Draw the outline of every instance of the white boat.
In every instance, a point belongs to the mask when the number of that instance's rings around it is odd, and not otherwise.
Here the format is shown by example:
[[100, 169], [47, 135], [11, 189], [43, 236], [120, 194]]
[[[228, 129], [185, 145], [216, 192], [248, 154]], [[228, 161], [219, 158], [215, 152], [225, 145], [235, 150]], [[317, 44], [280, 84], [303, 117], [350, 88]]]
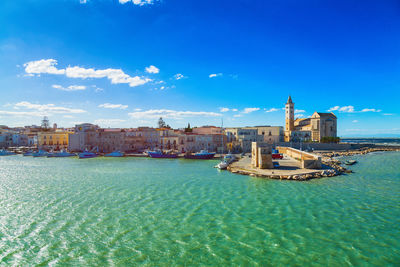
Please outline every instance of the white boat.
[[16, 153], [8, 151], [3, 149], [4, 150], [0, 150], [0, 156], [5, 156], [16, 155]]
[[103, 155], [106, 157], [123, 157], [126, 155], [122, 152], [118, 151], [116, 151]]
[[227, 168], [229, 165], [227, 162], [223, 161], [222, 161], [215, 167], [222, 170], [227, 169]]
[[229, 153], [230, 154], [225, 155], [223, 159], [216, 167], [220, 169], [227, 169], [227, 168], [230, 164], [236, 160], [236, 158], [233, 154]]

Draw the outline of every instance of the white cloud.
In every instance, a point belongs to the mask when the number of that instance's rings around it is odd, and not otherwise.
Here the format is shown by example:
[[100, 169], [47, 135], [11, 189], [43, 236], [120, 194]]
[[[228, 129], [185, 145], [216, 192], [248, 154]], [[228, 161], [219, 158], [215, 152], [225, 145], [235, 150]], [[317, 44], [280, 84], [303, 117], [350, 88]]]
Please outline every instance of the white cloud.
[[136, 108], [135, 111], [142, 111], [142, 109], [140, 108]]
[[160, 117], [166, 118], [177, 119], [185, 118], [190, 117], [217, 117], [222, 116], [222, 114], [213, 112], [206, 112], [202, 111], [198, 112], [194, 111], [179, 111], [163, 109], [152, 109], [154, 110], [141, 111], [129, 113], [128, 115], [133, 118], [138, 119], [156, 119]]
[[82, 4], [86, 4], [87, 2], [87, 0], [80, 0], [78, 1]]
[[218, 77], [224, 75], [221, 73], [217, 73], [215, 74], [211, 74], [210, 73], [209, 78], [213, 78]]
[[395, 114], [391, 113], [384, 113], [383, 115], [387, 116], [391, 116]]
[[235, 108], [233, 109], [232, 110], [232, 111], [237, 112], [239, 110]]
[[63, 115], [64, 118], [74, 118], [74, 116], [70, 115]]
[[65, 91], [75, 91], [86, 90], [86, 86], [80, 85], [73, 85], [66, 87], [60, 86], [62, 85], [58, 85], [54, 84], [56, 85], [52, 85], [53, 88]]
[[362, 112], [381, 112], [381, 110], [379, 109], [369, 108], [365, 108], [360, 111]]
[[25, 101], [21, 101], [23, 102], [16, 103], [13, 107], [18, 109], [21, 108], [37, 110], [41, 112], [48, 113], [84, 113], [87, 111], [80, 109], [74, 109], [63, 107], [56, 106], [53, 104], [35, 104]]
[[355, 112], [354, 108], [355, 107], [350, 105], [348, 106], [342, 106], [344, 107], [336, 106], [332, 107], [328, 110], [329, 112], [336, 111], [347, 113], [351, 113]]
[[294, 117], [297, 118], [303, 118], [305, 116], [302, 114], [298, 114]]
[[65, 74], [65, 70], [63, 69], [58, 69], [54, 66], [57, 65], [57, 60], [51, 59], [43, 59], [41, 60], [35, 61], [31, 61], [24, 64], [23, 65], [25, 68], [25, 72], [28, 74], [39, 74], [43, 73], [54, 74]]
[[241, 113], [247, 114], [260, 110], [260, 108], [245, 108], [243, 112]]
[[305, 110], [301, 110], [295, 109], [294, 113], [297, 114], [301, 113], [305, 113], [306, 111]]
[[121, 4], [125, 4], [129, 2], [131, 2], [135, 5], [141, 6], [145, 5], [152, 4], [155, 2], [152, 0], [119, 0], [120, 5]]
[[268, 113], [278, 111], [278, 109], [276, 108], [271, 108], [269, 109], [264, 109], [266, 113]]
[[105, 90], [101, 88], [100, 88], [95, 85], [90, 86], [95, 89], [95, 92], [101, 92]]
[[329, 112], [336, 111], [342, 112], [345, 113], [365, 112], [380, 112], [383, 110], [372, 108], [365, 108], [360, 111], [356, 111], [354, 107], [355, 106], [350, 105], [348, 106], [342, 106], [344, 107], [336, 106], [332, 107], [328, 110]]
[[114, 125], [118, 124], [122, 122], [124, 122], [127, 120], [119, 119], [98, 119], [94, 121], [94, 124], [97, 124], [103, 126], [107, 126]]
[[230, 109], [225, 107], [218, 108], [220, 109], [220, 112], [226, 112], [230, 111]]
[[237, 114], [233, 116], [236, 118], [239, 117], [243, 117], [243, 115], [241, 114]]
[[31, 116], [40, 117], [47, 116], [55, 114], [79, 114], [87, 112], [81, 109], [76, 109], [57, 106], [53, 104], [34, 104], [26, 101], [22, 101], [13, 105], [13, 108], [19, 111], [0, 111], [0, 115], [5, 115], [21, 117], [33, 117]]
[[110, 109], [124, 109], [128, 108], [128, 105], [118, 104], [105, 103], [103, 104], [98, 105], [98, 107]]
[[355, 123], [358, 123], [358, 120], [354, 120], [351, 122]]
[[28, 62], [24, 64], [26, 74], [52, 74], [65, 75], [70, 78], [79, 78], [83, 79], [92, 78], [108, 78], [112, 84], [127, 84], [131, 87], [142, 85], [153, 80], [148, 78], [136, 76], [133, 77], [126, 74], [120, 69], [114, 69], [110, 68], [104, 69], [100, 69], [96, 70], [92, 68], [84, 68], [76, 66], [71, 68], [70, 66], [65, 69], [56, 69], [57, 60], [53, 59], [43, 59], [41, 60]]
[[153, 65], [150, 66], [145, 68], [146, 72], [148, 73], [152, 73], [156, 74], [159, 73], [159, 69]]
[[174, 77], [176, 80], [180, 80], [181, 79], [186, 78], [183, 74], [177, 73], [179, 74], [175, 74]]

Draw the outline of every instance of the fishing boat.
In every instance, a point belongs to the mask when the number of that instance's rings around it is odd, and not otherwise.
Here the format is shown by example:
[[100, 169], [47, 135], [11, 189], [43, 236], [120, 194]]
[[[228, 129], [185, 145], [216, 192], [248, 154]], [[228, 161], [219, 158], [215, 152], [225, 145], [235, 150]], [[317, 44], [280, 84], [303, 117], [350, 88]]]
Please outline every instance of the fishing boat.
[[86, 151], [83, 152], [78, 154], [79, 159], [92, 158], [97, 157], [98, 155], [97, 153]]
[[164, 152], [160, 150], [155, 150], [157, 151], [149, 151], [147, 152], [150, 157], [153, 158], [176, 158], [179, 156], [175, 153], [171, 152]]
[[32, 155], [34, 152], [30, 150], [31, 151], [28, 151], [24, 153], [23, 152], [23, 156], [32, 156]]
[[0, 150], [0, 156], [5, 156], [16, 155], [16, 153], [8, 151], [3, 149], [4, 150]]
[[355, 160], [346, 160], [344, 163], [344, 164], [349, 165], [353, 165], [358, 162]]
[[208, 152], [207, 150], [201, 150], [200, 152], [193, 154], [185, 154], [184, 158], [185, 157], [187, 159], [210, 159], [214, 158], [215, 154], [215, 153]]
[[63, 151], [57, 152], [49, 153], [47, 157], [69, 157], [76, 156], [76, 154], [74, 153], [70, 153], [66, 151], [62, 150]]
[[37, 152], [32, 153], [32, 156], [35, 157], [46, 157], [48, 154], [48, 152], [41, 150], [40, 150]]
[[116, 151], [103, 155], [106, 157], [123, 157], [126, 155], [122, 152], [118, 151]]

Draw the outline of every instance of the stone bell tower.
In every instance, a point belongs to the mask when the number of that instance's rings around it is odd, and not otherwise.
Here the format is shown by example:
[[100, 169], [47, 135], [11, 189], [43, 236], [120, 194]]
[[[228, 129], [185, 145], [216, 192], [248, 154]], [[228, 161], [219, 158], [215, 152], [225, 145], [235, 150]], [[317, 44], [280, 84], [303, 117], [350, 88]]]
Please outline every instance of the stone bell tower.
[[289, 95], [288, 100], [285, 106], [285, 120], [286, 122], [285, 131], [294, 131], [294, 103], [292, 102], [291, 95], [290, 97]]

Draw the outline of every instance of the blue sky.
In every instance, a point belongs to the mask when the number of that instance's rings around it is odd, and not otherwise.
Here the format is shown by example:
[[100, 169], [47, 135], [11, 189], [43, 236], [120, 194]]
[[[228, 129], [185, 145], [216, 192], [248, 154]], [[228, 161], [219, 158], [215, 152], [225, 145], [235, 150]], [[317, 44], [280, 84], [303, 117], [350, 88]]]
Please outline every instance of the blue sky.
[[266, 0], [262, 1], [240, 0], [235, 1], [121, 0], [2, 0], [0, 4], [0, 124], [15, 126], [39, 124], [43, 115], [48, 115], [51, 122], [56, 122], [61, 126], [71, 126], [80, 122], [96, 123], [104, 127], [156, 126], [157, 118], [161, 116], [173, 127], [184, 127], [189, 121], [193, 126], [220, 125], [223, 117], [224, 126], [265, 125], [285, 125], [283, 108], [289, 94], [293, 97], [298, 116], [309, 116], [315, 111], [333, 111], [338, 117], [339, 136], [400, 136], [400, 1], [290, 1]]

